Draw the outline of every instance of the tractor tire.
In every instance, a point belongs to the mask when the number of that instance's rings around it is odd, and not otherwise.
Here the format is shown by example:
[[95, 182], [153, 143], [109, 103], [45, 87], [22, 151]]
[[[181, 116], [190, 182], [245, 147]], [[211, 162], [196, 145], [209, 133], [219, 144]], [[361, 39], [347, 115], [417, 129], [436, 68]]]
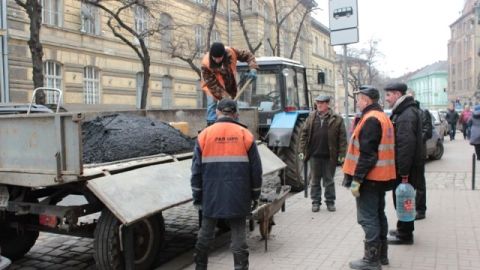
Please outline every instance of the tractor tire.
[[[20, 259], [33, 247], [39, 235], [39, 230], [25, 230], [22, 225], [39, 225], [39, 219], [37, 215], [27, 214], [29, 215], [17, 215], [7, 212], [5, 216], [5, 223], [0, 222], [0, 240], [1, 254], [13, 261]], [[21, 227], [18, 230], [7, 225], [10, 222], [17, 222]], [[35, 199], [26, 199], [25, 201], [34, 203], [39, 201]]]
[[289, 147], [280, 148], [278, 152], [278, 156], [285, 162], [287, 166], [285, 170], [285, 184], [290, 185], [293, 192], [301, 192], [304, 188], [304, 172], [303, 170], [304, 166], [304, 162], [298, 158], [298, 154], [299, 152], [300, 134], [304, 126], [305, 119], [301, 119], [299, 118], [296, 123], [292, 134]]
[[[123, 254], [120, 248], [119, 226], [121, 225], [120, 221], [108, 210], [103, 210], [96, 227], [94, 234], [94, 258], [98, 269], [111, 270], [121, 270], [125, 269], [125, 262]], [[162, 244], [165, 230], [163, 217], [160, 215], [143, 219], [133, 224], [134, 252], [134, 269], [152, 269], [152, 265], [157, 255]]]

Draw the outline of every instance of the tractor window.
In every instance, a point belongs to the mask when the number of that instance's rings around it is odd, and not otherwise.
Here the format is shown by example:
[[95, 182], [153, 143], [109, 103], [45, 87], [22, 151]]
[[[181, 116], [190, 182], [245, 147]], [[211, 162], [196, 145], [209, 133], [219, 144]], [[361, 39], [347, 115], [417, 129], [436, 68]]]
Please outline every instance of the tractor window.
[[[280, 77], [281, 75], [274, 71], [265, 71], [257, 70], [257, 79], [249, 85], [241, 95], [238, 102], [238, 107], [258, 107], [259, 111], [272, 111], [280, 109]], [[246, 72], [241, 72], [239, 78], [239, 84], [238, 91], [241, 91], [244, 81], [243, 77]]]
[[297, 84], [299, 100], [300, 109], [308, 109], [309, 105], [308, 107], [307, 101], [305, 95], [305, 84], [304, 77], [302, 71], [299, 71], [297, 74]]
[[285, 77], [286, 81], [286, 89], [287, 87], [286, 96], [286, 107], [293, 107], [298, 109], [299, 105], [298, 95], [297, 84], [297, 75], [295, 70], [289, 68], [288, 71], [288, 76]]

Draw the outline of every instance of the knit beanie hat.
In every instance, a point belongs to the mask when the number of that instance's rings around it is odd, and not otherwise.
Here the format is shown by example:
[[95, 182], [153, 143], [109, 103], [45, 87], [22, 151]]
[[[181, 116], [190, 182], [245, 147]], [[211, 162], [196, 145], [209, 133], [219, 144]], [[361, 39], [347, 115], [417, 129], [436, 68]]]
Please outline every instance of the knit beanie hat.
[[210, 50], [210, 56], [213, 57], [220, 57], [224, 56], [225, 52], [225, 48], [224, 44], [219, 42], [216, 42], [212, 44]]

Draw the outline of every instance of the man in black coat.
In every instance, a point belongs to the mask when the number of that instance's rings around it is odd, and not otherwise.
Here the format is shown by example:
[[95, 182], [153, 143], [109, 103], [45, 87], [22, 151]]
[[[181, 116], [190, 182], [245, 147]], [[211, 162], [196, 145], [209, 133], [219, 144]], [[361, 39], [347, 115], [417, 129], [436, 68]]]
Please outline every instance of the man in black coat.
[[455, 139], [456, 129], [456, 125], [459, 119], [459, 115], [455, 110], [455, 109], [453, 105], [450, 105], [447, 111], [447, 113], [445, 117], [446, 120], [449, 125], [450, 129], [449, 136], [450, 134], [450, 140], [454, 140]]
[[[423, 140], [422, 129], [423, 125], [422, 120], [422, 113], [415, 102], [413, 97], [406, 95], [407, 85], [403, 83], [390, 83], [385, 88], [386, 93], [385, 98], [386, 101], [392, 109], [391, 119], [395, 130], [395, 161], [397, 173], [396, 185], [398, 186], [403, 180], [408, 181], [415, 189], [421, 180], [426, 152]], [[388, 240], [388, 244], [413, 244], [414, 221], [408, 222], [397, 221], [397, 230], [391, 230]], [[396, 200], [395, 188], [393, 194], [395, 204]]]

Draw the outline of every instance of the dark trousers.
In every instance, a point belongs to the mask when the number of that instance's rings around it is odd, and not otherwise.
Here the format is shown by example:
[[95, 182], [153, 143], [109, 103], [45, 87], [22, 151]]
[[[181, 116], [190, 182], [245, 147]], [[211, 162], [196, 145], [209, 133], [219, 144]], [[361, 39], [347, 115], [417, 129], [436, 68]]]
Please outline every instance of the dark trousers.
[[475, 148], [475, 153], [477, 156], [477, 160], [480, 160], [480, 144], [477, 144], [473, 145]]
[[462, 127], [462, 132], [465, 140], [466, 139], [470, 139], [470, 133], [471, 129], [470, 128], [467, 124], [463, 124]]
[[357, 222], [361, 225], [365, 235], [365, 243], [373, 243], [386, 239], [388, 231], [388, 224], [385, 212], [385, 191], [379, 191], [375, 189], [363, 188], [363, 185], [360, 190], [360, 196], [356, 198], [357, 214]]
[[416, 185], [416, 196], [415, 201], [416, 207], [416, 211], [420, 213], [425, 213], [427, 208], [426, 205], [426, 187], [425, 170], [425, 166], [423, 165], [424, 166], [419, 166], [418, 171], [420, 176]]
[[311, 188], [311, 192], [312, 204], [316, 204], [320, 205], [322, 198], [322, 190], [321, 183], [323, 179], [323, 186], [325, 189], [325, 200], [326, 204], [334, 204], [336, 197], [334, 179], [334, 175], [336, 167], [329, 158], [311, 157], [309, 161], [312, 175]]
[[[413, 237], [414, 225], [414, 221], [409, 222], [405, 222], [398, 220], [397, 223], [397, 228], [398, 236], [399, 238], [408, 239], [412, 239]], [[397, 181], [397, 183], [394, 188], [392, 193], [393, 195], [393, 200], [395, 208], [396, 210], [396, 195], [395, 193], [396, 189], [400, 183], [400, 181]]]
[[450, 125], [450, 140], [454, 140], [455, 139], [456, 129], [456, 123], [452, 124], [453, 123], [448, 124]]

